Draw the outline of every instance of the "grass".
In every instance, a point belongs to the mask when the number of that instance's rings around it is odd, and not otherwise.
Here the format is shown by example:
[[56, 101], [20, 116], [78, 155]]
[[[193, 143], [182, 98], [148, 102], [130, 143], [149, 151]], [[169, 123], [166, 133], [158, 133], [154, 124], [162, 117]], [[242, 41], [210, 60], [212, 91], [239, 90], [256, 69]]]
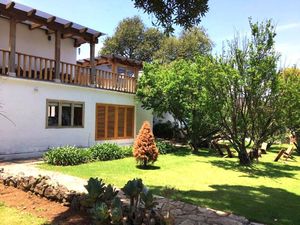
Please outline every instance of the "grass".
[[142, 178], [145, 184], [152, 189], [156, 194], [165, 195], [169, 195], [173, 198], [199, 205], [234, 213], [238, 215], [242, 215], [253, 221], [261, 222], [269, 224], [294, 225], [300, 223], [300, 157], [295, 156], [295, 160], [290, 160], [286, 163], [282, 161], [278, 162], [273, 162], [276, 155], [279, 150], [279, 146], [275, 146], [269, 153], [260, 158], [260, 162], [254, 164], [251, 168], [238, 166], [237, 159], [222, 158], [207, 150], [201, 150], [199, 155], [193, 155], [188, 151], [179, 151], [173, 154], [164, 155], [160, 155], [158, 160], [153, 167], [147, 170], [142, 170], [137, 167], [133, 158], [102, 162], [95, 162], [82, 165], [63, 167], [43, 164], [39, 166], [44, 169], [57, 171], [82, 178], [97, 177], [103, 178], [106, 182], [121, 187], [130, 179], [137, 177]]
[[0, 221], [0, 225], [11, 225], [15, 224], [30, 225], [42, 225], [46, 224], [46, 220], [41, 218], [39, 218], [28, 213], [21, 211], [17, 210], [17, 209], [5, 206], [1, 201], [0, 204], [0, 216], [1, 220]]

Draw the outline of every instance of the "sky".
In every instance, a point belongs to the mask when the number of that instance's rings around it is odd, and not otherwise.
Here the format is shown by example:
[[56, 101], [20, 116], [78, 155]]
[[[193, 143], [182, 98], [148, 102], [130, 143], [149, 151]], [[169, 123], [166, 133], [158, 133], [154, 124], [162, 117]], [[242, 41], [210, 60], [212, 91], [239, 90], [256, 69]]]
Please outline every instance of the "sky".
[[[219, 0], [209, 0], [209, 11], [199, 24], [204, 27], [214, 44], [213, 52], [217, 54], [221, 52], [223, 44], [226, 40], [230, 40], [238, 33], [243, 36], [249, 33], [249, 27], [248, 18], [251, 17], [253, 21], [262, 21], [266, 19], [272, 19], [276, 26], [277, 35], [276, 38], [276, 49], [281, 55], [281, 65], [284, 66], [300, 65], [300, 0]], [[134, 8], [133, 1], [129, 0], [69, 0], [15, 0], [17, 2], [77, 23], [102, 32], [110, 36], [113, 34], [118, 22], [124, 18], [139, 15], [147, 26], [152, 26], [152, 22], [156, 20], [154, 17], [146, 14], [141, 10]], [[89, 57], [89, 47], [85, 44], [80, 47], [80, 54], [77, 58], [85, 58]], [[96, 47], [96, 51], [100, 50], [104, 39], [102, 36], [99, 43]], [[179, 34], [179, 28], [175, 30]]]

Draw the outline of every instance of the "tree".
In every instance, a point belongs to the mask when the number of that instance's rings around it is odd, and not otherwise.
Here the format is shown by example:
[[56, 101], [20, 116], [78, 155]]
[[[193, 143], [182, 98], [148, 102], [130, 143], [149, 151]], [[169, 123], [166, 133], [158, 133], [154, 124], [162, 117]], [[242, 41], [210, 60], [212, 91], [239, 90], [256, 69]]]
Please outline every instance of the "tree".
[[113, 36], [107, 37], [104, 41], [103, 47], [100, 52], [100, 54], [116, 54], [133, 59], [143, 61], [152, 61], [153, 53], [159, 49], [160, 45], [163, 35], [158, 29], [154, 28], [146, 28], [140, 17], [134, 16], [135, 17], [123, 19], [118, 25]]
[[193, 149], [195, 153], [200, 146], [206, 145], [212, 135], [218, 131], [214, 118], [214, 104], [208, 96], [203, 84], [205, 75], [203, 72], [203, 68], [210, 59], [206, 56], [199, 56], [197, 63], [186, 60], [177, 60], [167, 64], [161, 64], [157, 62], [144, 65], [143, 75], [138, 82], [137, 96], [143, 107], [147, 109], [153, 109], [157, 116], [167, 112], [171, 114], [177, 122], [183, 133]]
[[225, 55], [212, 63], [208, 65], [207, 76], [207, 87], [211, 98], [216, 103], [217, 118], [223, 134], [231, 143], [239, 155], [240, 163], [246, 165], [251, 164], [251, 159], [247, 153], [247, 149], [253, 141], [253, 154], [257, 156], [260, 145], [281, 128], [278, 123], [280, 115], [279, 82], [278, 84], [279, 73], [277, 69], [278, 56], [274, 49], [274, 41], [275, 35], [274, 27], [270, 20], [260, 24], [250, 22], [251, 38], [243, 43], [237, 38], [229, 44], [229, 49]]
[[157, 160], [158, 156], [158, 150], [156, 146], [153, 133], [152, 134], [150, 123], [147, 121], [145, 121], [142, 126], [136, 139], [134, 144], [133, 151], [134, 156], [139, 163], [145, 167], [150, 163], [154, 163]]
[[195, 27], [190, 28], [190, 29], [182, 31], [178, 38], [173, 36], [166, 37], [162, 40], [161, 45], [157, 52], [156, 51], [154, 55], [154, 59], [158, 60], [163, 63], [167, 63], [173, 61], [177, 59], [182, 59], [193, 60], [195, 56], [199, 55], [208, 54], [212, 51], [212, 43], [208, 36], [203, 28]]
[[141, 8], [145, 12], [149, 14], [154, 14], [157, 20], [156, 24], [162, 26], [165, 30], [166, 33], [172, 33], [174, 30], [173, 26], [176, 25], [182, 26], [185, 29], [191, 28], [193, 26], [198, 25], [201, 21], [202, 17], [208, 12], [208, 0], [133, 0], [136, 8]]
[[287, 68], [282, 71], [280, 78], [280, 83], [282, 95], [282, 118], [286, 128], [290, 130], [293, 136], [295, 136], [297, 141], [295, 144], [298, 152], [300, 155], [300, 69], [295, 67], [293, 68]]

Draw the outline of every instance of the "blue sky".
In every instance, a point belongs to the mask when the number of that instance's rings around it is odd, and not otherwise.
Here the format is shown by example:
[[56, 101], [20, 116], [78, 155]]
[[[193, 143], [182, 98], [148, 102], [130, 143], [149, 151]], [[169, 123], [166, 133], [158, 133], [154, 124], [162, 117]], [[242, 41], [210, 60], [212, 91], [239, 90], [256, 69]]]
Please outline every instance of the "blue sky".
[[[248, 21], [248, 17], [252, 17], [254, 21], [261, 21], [265, 19], [272, 18], [277, 27], [276, 48], [281, 54], [281, 62], [282, 66], [289, 66], [295, 64], [300, 65], [300, 1], [298, 0], [213, 0], [209, 0], [209, 11], [203, 19], [201, 24], [207, 31], [215, 45], [214, 52], [220, 52], [223, 41], [227, 40], [232, 38], [237, 31], [244, 36], [249, 30]], [[136, 15], [140, 15], [146, 25], [151, 26], [151, 21], [155, 20], [153, 17], [143, 13], [143, 11], [135, 9], [131, 0], [88, 0], [84, 1], [80, 0], [16, 0], [18, 2], [83, 25], [105, 33], [109, 35], [113, 34], [115, 28], [120, 20], [126, 17], [130, 17]], [[88, 57], [89, 51], [87, 46], [81, 46], [81, 54], [77, 57], [81, 58]], [[101, 39], [97, 49], [101, 49]]]

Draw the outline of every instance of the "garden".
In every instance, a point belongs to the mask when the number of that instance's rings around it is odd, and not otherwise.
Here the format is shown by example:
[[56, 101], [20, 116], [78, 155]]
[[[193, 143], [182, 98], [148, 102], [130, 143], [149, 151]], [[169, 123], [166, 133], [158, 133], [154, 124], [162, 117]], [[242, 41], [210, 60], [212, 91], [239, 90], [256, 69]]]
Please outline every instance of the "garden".
[[143, 179], [144, 183], [156, 194], [202, 206], [208, 207], [244, 216], [253, 221], [262, 222], [268, 224], [296, 224], [300, 219], [298, 212], [300, 208], [299, 202], [300, 198], [299, 184], [300, 172], [299, 156], [295, 156], [293, 160], [273, 162], [278, 152], [284, 145], [275, 145], [256, 163], [250, 167], [242, 167], [238, 165], [236, 151], [234, 158], [222, 158], [214, 151], [207, 149], [200, 149], [198, 154], [192, 154], [190, 147], [177, 147], [166, 145], [169, 153], [159, 155], [158, 160], [155, 164], [145, 169], [138, 167], [133, 157], [127, 157], [123, 159], [94, 162], [73, 166], [55, 166], [47, 164], [43, 164], [39, 166], [41, 169], [51, 170], [87, 179], [91, 177], [101, 177], [105, 182], [113, 184], [118, 187], [123, 187], [127, 181], [136, 177]]
[[[252, 221], [266, 224], [291, 225], [300, 224], [300, 184], [300, 146], [300, 71], [297, 67], [279, 68], [279, 56], [275, 50], [275, 28], [271, 20], [260, 23], [254, 23], [249, 19], [251, 35], [244, 39], [237, 37], [226, 45], [221, 56], [208, 55], [209, 50], [202, 54], [192, 54], [192, 57], [159, 58], [150, 63], [145, 63], [143, 73], [138, 82], [137, 98], [144, 109], [153, 110], [155, 116], [159, 118], [169, 112], [175, 122], [154, 125], [154, 136], [149, 122], [144, 122], [133, 146], [122, 146], [112, 143], [99, 143], [87, 148], [81, 148], [74, 146], [63, 146], [49, 149], [43, 156], [44, 162], [38, 165], [39, 169], [58, 172], [87, 180], [86, 193], [81, 196], [72, 195], [79, 209], [83, 208], [90, 219], [97, 224], [140, 224], [153, 225], [172, 224], [155, 209], [155, 195], [225, 212], [225, 213], [243, 216]], [[20, 215], [6, 204], [0, 203], [0, 212], [15, 214], [16, 221], [28, 221], [35, 220], [34, 216], [26, 214]], [[120, 188], [129, 200], [126, 208], [118, 195], [116, 187]], [[31, 184], [26, 180], [24, 188], [39, 193], [40, 189], [34, 190], [38, 183]], [[15, 181], [7, 180], [8, 184]], [[37, 224], [45, 223], [41, 220]]]

